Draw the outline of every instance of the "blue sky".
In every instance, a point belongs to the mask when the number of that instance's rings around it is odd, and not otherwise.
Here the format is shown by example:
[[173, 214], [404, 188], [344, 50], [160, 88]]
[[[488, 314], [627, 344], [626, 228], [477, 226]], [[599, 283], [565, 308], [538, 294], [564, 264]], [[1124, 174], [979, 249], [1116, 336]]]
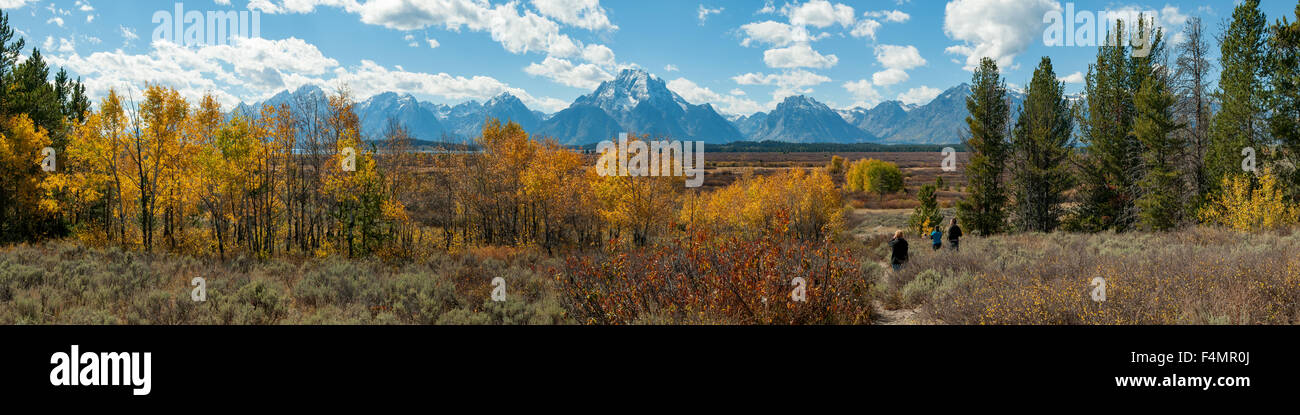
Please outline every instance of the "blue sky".
[[[1044, 16], [1053, 13], [1078, 20], [1081, 12], [1132, 10], [1154, 11], [1160, 25], [1178, 29], [1188, 16], [1202, 16], [1209, 34], [1219, 34], [1221, 22], [1231, 14], [1232, 1], [1063, 2], [1052, 0], [938, 0], [810, 1], [710, 0], [703, 1], [563, 0], [194, 0], [181, 2], [184, 12], [258, 11], [256, 39], [199, 36], [188, 40], [182, 33], [197, 25], [187, 24], [169, 36], [154, 19], [160, 14], [174, 20], [175, 0], [0, 0], [18, 33], [55, 63], [84, 78], [96, 99], [112, 88], [133, 91], [149, 81], [175, 87], [192, 99], [210, 91], [225, 105], [262, 100], [280, 91], [312, 83], [330, 89], [346, 84], [360, 100], [381, 92], [411, 93], [424, 100], [452, 104], [511, 92], [535, 109], [554, 113], [627, 67], [642, 68], [668, 81], [671, 88], [693, 103], [711, 103], [724, 113], [743, 114], [769, 109], [786, 96], [805, 93], [836, 108], [867, 106], [896, 99], [920, 105], [947, 88], [970, 80], [969, 64], [984, 55], [999, 59], [1012, 86], [1026, 83], [1041, 56], [1050, 56], [1070, 92], [1077, 92], [1096, 47], [1046, 46]], [[1270, 20], [1293, 16], [1294, 2], [1276, 0], [1263, 3]]]

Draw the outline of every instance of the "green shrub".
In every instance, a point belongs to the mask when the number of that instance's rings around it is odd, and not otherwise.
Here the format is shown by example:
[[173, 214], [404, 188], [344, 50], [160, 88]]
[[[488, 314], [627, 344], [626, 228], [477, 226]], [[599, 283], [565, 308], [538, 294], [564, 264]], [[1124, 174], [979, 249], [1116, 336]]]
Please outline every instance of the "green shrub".
[[246, 309], [242, 309], [239, 317], [250, 324], [273, 324], [286, 313], [286, 305], [283, 300], [284, 296], [283, 289], [277, 285], [263, 280], [257, 280], [245, 285], [239, 289], [237, 296], [237, 304], [250, 306], [255, 312], [251, 313]]
[[931, 269], [927, 269], [919, 274], [909, 282], [902, 287], [902, 297], [904, 302], [908, 304], [917, 304], [924, 301], [928, 301], [931, 295], [939, 286], [943, 279], [938, 271]]

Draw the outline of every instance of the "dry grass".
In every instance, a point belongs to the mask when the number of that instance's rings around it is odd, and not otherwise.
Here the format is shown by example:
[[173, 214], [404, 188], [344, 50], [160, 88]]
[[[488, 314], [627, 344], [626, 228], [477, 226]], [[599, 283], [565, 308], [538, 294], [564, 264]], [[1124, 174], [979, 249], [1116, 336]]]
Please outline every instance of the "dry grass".
[[[925, 316], [951, 324], [1300, 324], [1300, 234], [1241, 234], [1224, 230], [1198, 228], [1170, 234], [1035, 234], [1002, 236], [984, 239], [966, 238], [959, 254], [946, 249], [935, 254], [928, 249], [914, 250], [912, 262], [891, 280], [888, 290], [896, 292], [903, 306], [920, 306]], [[1098, 276], [1106, 280], [1106, 302], [1092, 300], [1090, 282]]]
[[[377, 262], [334, 258], [318, 261], [201, 260], [185, 256], [144, 254], [113, 249], [91, 249], [74, 242], [53, 242], [0, 248], [0, 324], [234, 324], [238, 325], [293, 324], [552, 324], [569, 322], [551, 285], [550, 270], [560, 265], [558, 260], [545, 257], [535, 249], [493, 248], [475, 249], [460, 255], [442, 255], [398, 268]], [[507, 302], [491, 302], [492, 278], [507, 279]], [[190, 280], [199, 276], [206, 279], [207, 299], [201, 302], [192, 301]]]

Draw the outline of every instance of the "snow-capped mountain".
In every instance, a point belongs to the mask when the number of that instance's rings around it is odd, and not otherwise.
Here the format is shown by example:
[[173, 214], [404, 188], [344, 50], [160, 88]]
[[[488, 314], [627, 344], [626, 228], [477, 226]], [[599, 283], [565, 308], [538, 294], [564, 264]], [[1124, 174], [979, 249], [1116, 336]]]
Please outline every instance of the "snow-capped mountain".
[[[293, 112], [298, 113], [310, 108], [315, 108], [313, 103], [325, 102], [327, 93], [319, 87], [314, 85], [304, 85], [294, 91], [282, 91], [260, 103], [240, 103], [231, 111], [231, 115], [239, 114], [248, 117], [259, 117], [264, 104], [274, 107], [279, 107], [286, 104]], [[327, 108], [318, 108], [322, 114], [326, 113]]]
[[449, 134], [461, 139], [474, 138], [480, 133], [484, 123], [489, 118], [494, 118], [504, 123], [513, 121], [519, 124], [525, 131], [534, 132], [539, 128], [543, 116], [539, 113], [531, 110], [516, 97], [508, 93], [503, 93], [481, 104], [476, 101], [470, 101], [451, 107], [444, 106], [439, 109], [439, 117], [447, 128]]
[[[880, 115], [893, 114], [881, 119], [882, 123], [873, 123], [866, 127], [869, 131], [874, 130], [878, 131], [884, 142], [914, 144], [954, 144], [962, 142], [963, 138], [967, 133], [966, 119], [969, 113], [966, 107], [966, 100], [971, 94], [971, 86], [966, 82], [945, 91], [925, 105], [909, 110], [905, 110], [905, 116], [899, 118], [898, 110], [889, 108], [882, 110]], [[1023, 92], [1015, 90], [1008, 90], [1007, 94], [1010, 101], [1011, 115], [1014, 121], [1025, 98]], [[886, 104], [882, 104], [871, 111], [875, 112]], [[894, 127], [890, 128], [888, 123], [892, 123]]]
[[[477, 136], [487, 118], [517, 122], [534, 137], [551, 137], [567, 145], [585, 145], [616, 137], [621, 132], [649, 134], [653, 137], [723, 143], [735, 141], [836, 142], [842, 143], [867, 142], [922, 144], [959, 144], [966, 133], [966, 99], [971, 93], [970, 85], [964, 83], [945, 91], [925, 105], [917, 106], [895, 101], [886, 101], [870, 109], [860, 108], [834, 110], [810, 97], [802, 96], [789, 97], [770, 112], [724, 118], [710, 104], [694, 105], [668, 89], [663, 80], [642, 70], [629, 69], [621, 72], [616, 79], [602, 83], [593, 93], [579, 97], [569, 108], [550, 116], [530, 109], [518, 98], [504, 93], [484, 102], [470, 101], [452, 105], [420, 101], [410, 94], [380, 93], [356, 104], [353, 109], [361, 120], [364, 135], [371, 140], [381, 140], [391, 118], [404, 125], [414, 138], [427, 141], [470, 140]], [[296, 112], [313, 109], [328, 111], [324, 105], [311, 107], [314, 102], [324, 102], [327, 93], [317, 86], [307, 85], [293, 91], [284, 91], [263, 102], [272, 106], [288, 105]], [[1013, 120], [1026, 97], [1021, 91], [1008, 91]], [[241, 104], [231, 112], [259, 116], [262, 103]], [[1081, 101], [1082, 95], [1067, 96], [1072, 103]]]
[[801, 143], [826, 142], [843, 143], [854, 143], [876, 141], [875, 136], [849, 123], [839, 114], [824, 104], [805, 96], [792, 96], [787, 98], [772, 111], [764, 115], [755, 114], [747, 119], [747, 128], [752, 126], [753, 130], [748, 136], [751, 141], [777, 141]]
[[877, 137], [889, 137], [904, 126], [910, 111], [915, 110], [916, 106], [903, 103], [899, 101], [885, 101], [868, 110], [861, 107], [839, 111], [840, 115], [849, 123]]
[[[709, 104], [693, 105], [668, 88], [663, 80], [640, 69], [627, 69], [620, 72], [615, 80], [603, 82], [593, 93], [577, 98], [569, 109], [564, 110], [542, 123], [539, 133], [544, 136], [553, 137], [565, 144], [582, 145], [614, 138], [620, 131], [642, 135], [647, 134], [656, 138], [723, 143], [740, 140], [744, 137], [731, 122], [724, 118]], [[608, 133], [611, 128], [618, 130], [612, 135]], [[592, 109], [600, 110], [604, 117]]]
[[354, 109], [360, 119], [363, 133], [367, 134], [371, 139], [379, 139], [387, 130], [390, 120], [394, 120], [402, 125], [413, 138], [431, 140], [438, 138], [442, 133], [444, 129], [437, 116], [410, 94], [400, 95], [390, 92], [374, 96], [358, 105]]
[[733, 123], [745, 137], [751, 137], [762, 128], [767, 118], [767, 113], [761, 112], [757, 112], [748, 116], [741, 116], [732, 121]]
[[[391, 120], [395, 120], [408, 130], [413, 138], [428, 141], [461, 141], [471, 139], [479, 134], [484, 122], [490, 117], [506, 122], [513, 121], [518, 123], [527, 131], [532, 132], [539, 128], [545, 114], [530, 109], [518, 98], [508, 93], [503, 93], [482, 104], [476, 101], [469, 101], [454, 106], [420, 101], [410, 94], [401, 95], [391, 92], [384, 92], [357, 103], [352, 107], [361, 122], [362, 132], [368, 140], [378, 140], [383, 138]], [[316, 108], [324, 114], [328, 110], [324, 103], [327, 95], [321, 88], [313, 85], [306, 85], [293, 92], [284, 91], [261, 103], [241, 103], [231, 113], [257, 117], [263, 104], [275, 106], [286, 104], [296, 112], [312, 108]], [[320, 103], [319, 107], [310, 106]]]

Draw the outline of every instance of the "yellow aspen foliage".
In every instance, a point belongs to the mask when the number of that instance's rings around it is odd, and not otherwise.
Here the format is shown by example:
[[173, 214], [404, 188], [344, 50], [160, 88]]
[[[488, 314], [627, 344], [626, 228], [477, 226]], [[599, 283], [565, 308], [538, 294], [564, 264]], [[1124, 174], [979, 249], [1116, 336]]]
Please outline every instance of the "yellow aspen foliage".
[[51, 145], [52, 141], [46, 131], [34, 125], [31, 119], [24, 114], [0, 119], [0, 171], [4, 172], [0, 176], [0, 220], [13, 222], [9, 224], [18, 224], [49, 212], [56, 207], [43, 197], [42, 182], [46, 180], [47, 174], [41, 170], [41, 162], [44, 157], [42, 150]]
[[1221, 191], [1198, 213], [1202, 222], [1219, 225], [1240, 231], [1248, 232], [1275, 229], [1295, 224], [1300, 220], [1300, 207], [1286, 202], [1285, 193], [1272, 171], [1265, 170], [1257, 179], [1259, 184], [1252, 183], [1252, 177], [1245, 175], [1236, 175], [1224, 178]]
[[874, 159], [865, 159], [854, 162], [850, 165], [846, 174], [845, 188], [851, 192], [859, 192], [883, 194], [903, 191], [904, 184], [902, 172], [896, 164]]
[[[611, 229], [616, 236], [624, 230], [631, 231], [634, 244], [643, 246], [649, 243], [651, 237], [660, 233], [671, 225], [664, 219], [671, 218], [678, 196], [685, 187], [685, 178], [680, 176], [637, 177], [625, 175], [606, 175], [593, 181], [593, 189], [598, 202], [597, 213]], [[646, 139], [631, 136], [628, 143]], [[605, 157], [613, 155], [608, 152], [599, 157]]]
[[753, 237], [760, 237], [770, 232], [789, 233], [806, 240], [815, 240], [836, 234], [842, 227], [844, 210], [841, 196], [828, 173], [820, 170], [793, 169], [776, 175], [751, 177], [733, 183], [729, 186], [696, 198], [689, 198], [684, 202], [680, 216], [684, 222], [708, 228], [718, 233], [736, 233]]

